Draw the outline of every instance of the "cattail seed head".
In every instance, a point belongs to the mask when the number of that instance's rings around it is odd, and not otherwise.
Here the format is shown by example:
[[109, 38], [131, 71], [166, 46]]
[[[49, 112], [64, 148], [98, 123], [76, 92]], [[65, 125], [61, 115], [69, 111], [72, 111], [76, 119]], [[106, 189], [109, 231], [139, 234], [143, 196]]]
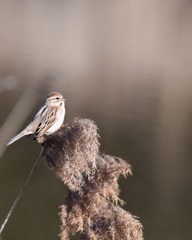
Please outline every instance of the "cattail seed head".
[[50, 168], [55, 171], [64, 183], [68, 186], [69, 192], [62, 205], [60, 216], [62, 224], [60, 236], [62, 240], [69, 240], [71, 236], [80, 230], [81, 234], [80, 240], [106, 240], [110, 239], [115, 240], [143, 240], [142, 226], [138, 219], [118, 206], [118, 203], [122, 204], [124, 202], [119, 197], [120, 192], [118, 182], [120, 175], [126, 176], [131, 173], [131, 167], [127, 162], [119, 158], [108, 155], [99, 155], [99, 145], [97, 127], [94, 122], [88, 119], [83, 119], [75, 118], [72, 122], [63, 127], [53, 135], [47, 136], [44, 144], [44, 156]]

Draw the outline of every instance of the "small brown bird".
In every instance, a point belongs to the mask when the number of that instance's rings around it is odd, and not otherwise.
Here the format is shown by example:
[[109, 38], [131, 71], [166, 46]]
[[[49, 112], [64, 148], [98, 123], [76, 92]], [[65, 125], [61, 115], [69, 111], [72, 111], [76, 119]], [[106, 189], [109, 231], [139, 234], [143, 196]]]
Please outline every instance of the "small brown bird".
[[34, 141], [36, 138], [39, 143], [42, 143], [44, 139], [44, 135], [48, 135], [52, 134], [58, 130], [62, 125], [64, 120], [65, 114], [65, 100], [61, 94], [57, 92], [51, 92], [47, 97], [43, 105], [38, 112], [34, 117], [32, 121], [24, 130], [7, 142], [7, 145], [9, 145], [26, 135], [29, 135], [34, 134], [35, 136]]

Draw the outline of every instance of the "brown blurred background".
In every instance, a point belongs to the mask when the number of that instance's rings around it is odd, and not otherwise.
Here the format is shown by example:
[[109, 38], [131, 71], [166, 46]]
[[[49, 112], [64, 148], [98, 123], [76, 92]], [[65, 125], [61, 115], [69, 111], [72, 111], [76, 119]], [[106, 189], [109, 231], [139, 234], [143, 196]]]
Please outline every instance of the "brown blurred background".
[[[25, 180], [40, 151], [40, 146], [29, 139], [24, 138], [12, 145], [6, 150], [5, 142], [28, 123], [41, 104], [48, 92], [53, 90], [61, 92], [66, 99], [67, 112], [65, 122], [71, 121], [75, 116], [93, 119], [98, 125], [101, 138], [101, 152], [121, 157], [128, 160], [133, 167], [133, 176], [121, 181], [122, 197], [126, 202], [125, 209], [139, 217], [144, 227], [144, 235], [146, 240], [186, 240], [191, 239], [192, 195], [191, 188], [192, 152], [191, 148], [192, 134], [192, 0], [170, 0], [166, 1], [156, 0], [65, 1], [37, 0], [25, 1], [1, 0], [0, 5], [0, 119], [1, 126], [0, 133], [0, 225], [3, 220], [18, 191]], [[57, 177], [46, 166], [43, 160], [8, 223], [2, 235], [2, 240], [58, 239], [59, 225], [58, 207], [62, 202], [66, 189]]]

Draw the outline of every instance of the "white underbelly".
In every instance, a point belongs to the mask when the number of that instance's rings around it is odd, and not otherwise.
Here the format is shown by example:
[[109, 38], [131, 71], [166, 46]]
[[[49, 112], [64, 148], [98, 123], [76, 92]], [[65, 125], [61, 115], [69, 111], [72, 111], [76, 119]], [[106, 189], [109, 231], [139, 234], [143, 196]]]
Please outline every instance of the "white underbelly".
[[48, 135], [52, 134], [58, 130], [62, 125], [64, 120], [65, 114], [65, 109], [58, 117], [57, 115], [58, 120], [49, 128], [45, 134]]

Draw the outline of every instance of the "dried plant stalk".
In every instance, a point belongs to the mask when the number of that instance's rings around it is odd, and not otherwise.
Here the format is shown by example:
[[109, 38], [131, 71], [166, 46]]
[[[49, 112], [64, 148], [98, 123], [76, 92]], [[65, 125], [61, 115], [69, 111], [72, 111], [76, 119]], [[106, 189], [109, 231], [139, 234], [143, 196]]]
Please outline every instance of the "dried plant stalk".
[[60, 236], [62, 240], [67, 240], [79, 230], [81, 234], [80, 240], [106, 240], [110, 239], [115, 240], [143, 240], [142, 224], [132, 215], [121, 208], [117, 203], [123, 204], [123, 202], [119, 197], [119, 192], [118, 179], [120, 175], [126, 176], [131, 173], [131, 167], [127, 162], [119, 158], [107, 155], [99, 155], [99, 145], [97, 128], [92, 120], [75, 118], [72, 122], [62, 128], [57, 132], [46, 139], [44, 143], [44, 156], [50, 168], [54, 170], [61, 179], [69, 188], [69, 192], [62, 205], [60, 215], [62, 224]]

